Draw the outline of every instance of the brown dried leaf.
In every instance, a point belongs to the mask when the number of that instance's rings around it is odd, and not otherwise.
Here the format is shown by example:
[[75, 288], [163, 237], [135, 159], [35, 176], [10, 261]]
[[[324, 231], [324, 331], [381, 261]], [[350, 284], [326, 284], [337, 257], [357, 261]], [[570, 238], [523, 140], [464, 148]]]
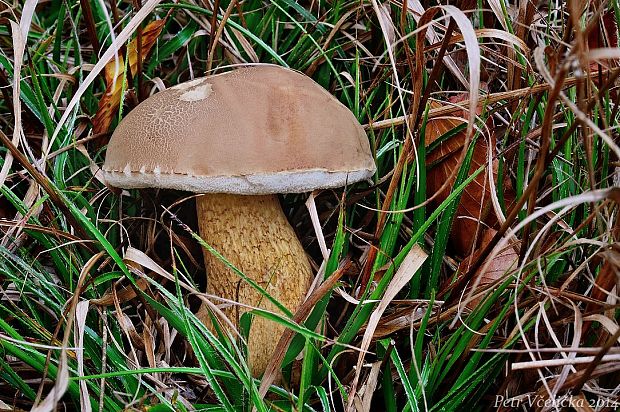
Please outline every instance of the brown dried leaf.
[[[483, 263], [480, 268], [475, 274], [473, 284], [476, 284], [478, 288], [495, 283], [504, 278], [507, 272], [513, 270], [517, 267], [518, 257], [517, 245], [511, 244], [503, 249], [489, 262]], [[469, 266], [476, 261], [481, 251], [493, 238], [497, 232], [495, 229], [485, 229], [482, 234], [481, 238], [480, 247], [472, 254], [463, 260], [459, 266], [459, 273], [465, 273], [469, 270]], [[470, 300], [467, 305], [470, 309], [476, 306], [482, 299], [481, 297]], [[469, 295], [470, 291], [466, 290], [465, 296]]]
[[[486, 226], [492, 226], [497, 222], [490, 198], [490, 188], [488, 180], [488, 173], [482, 172], [463, 191], [452, 228], [450, 241], [460, 256], [468, 256], [479, 242], [475, 240], [480, 237], [478, 227], [482, 221]], [[465, 129], [450, 138], [441, 142], [436, 149], [427, 154], [426, 160], [427, 166], [427, 190], [429, 194], [435, 194], [447, 180], [451, 181], [448, 188], [435, 198], [433, 203], [436, 207], [447, 198], [456, 178], [455, 169], [460, 167], [459, 159], [465, 140]], [[425, 144], [429, 146], [447, 132], [464, 123], [464, 120], [452, 118], [435, 118], [428, 121], [425, 131]], [[486, 139], [480, 138], [476, 142], [470, 166], [470, 174], [481, 166], [487, 165], [488, 143]], [[506, 203], [510, 204], [514, 197], [510, 183], [507, 179], [502, 184], [504, 188]], [[493, 163], [493, 173], [496, 183], [498, 163], [496, 159]], [[431, 102], [431, 109], [442, 107], [438, 102]], [[491, 147], [495, 147], [495, 138], [491, 135]], [[461, 96], [456, 98], [462, 100]]]
[[[600, 314], [604, 308], [599, 302], [607, 302], [609, 297], [613, 290], [620, 282], [620, 253], [614, 249], [599, 253], [605, 260], [599, 272], [596, 277], [594, 287], [591, 289], [590, 296], [593, 300], [588, 302], [585, 309], [585, 313], [589, 313]], [[584, 327], [584, 331], [587, 332], [591, 326], [591, 320], [587, 318]]]
[[[120, 104], [123, 82], [126, 76], [125, 71], [125, 61], [123, 57], [119, 55], [117, 60], [110, 61], [105, 67], [106, 90], [99, 102], [98, 110], [93, 120], [93, 130], [94, 134], [107, 132], [118, 110]], [[147, 26], [143, 28], [141, 37], [142, 49], [141, 59], [143, 62], [154, 45], [164, 26], [166, 19], [152, 21]], [[137, 42], [137, 36], [127, 45], [127, 55], [130, 71], [133, 77], [137, 74], [138, 63]]]
[[[142, 44], [142, 61], [144, 61], [150, 51], [151, 50], [162, 31], [167, 19], [164, 19], [152, 21], [146, 26], [142, 30], [141, 40]], [[132, 76], [136, 75], [138, 68], [137, 37], [128, 44], [127, 49], [128, 60]]]
[[[392, 313], [383, 317], [380, 323], [376, 328], [373, 335], [373, 340], [384, 338], [402, 330], [408, 330], [412, 323], [418, 322], [419, 320], [423, 318], [428, 308], [426, 305], [421, 305], [418, 303], [415, 308], [407, 307], [399, 309]], [[365, 333], [365, 327], [360, 331]], [[437, 312], [433, 308], [433, 313]]]
[[590, 32], [588, 36], [588, 45], [590, 49], [605, 47], [618, 47], [617, 26], [614, 10], [611, 8], [603, 14], [600, 22], [600, 26]]
[[[116, 292], [112, 289], [106, 292], [101, 298], [89, 300], [90, 304], [98, 306], [110, 306], [114, 304], [115, 297], [115, 293], [119, 303], [124, 303], [133, 299], [137, 296], [136, 291], [131, 285], [127, 285], [116, 291]], [[136, 282], [137, 287], [144, 291], [148, 285], [148, 281], [142, 278], [138, 278]]]
[[[613, 8], [611, 8], [604, 13], [599, 21], [599, 26], [590, 32], [587, 39], [588, 47], [590, 50], [608, 47], [610, 49], [618, 47], [618, 26]], [[604, 58], [599, 61], [590, 61], [589, 68], [592, 77], [595, 84], [600, 87], [600, 79], [598, 75], [599, 65], [613, 67], [620, 65], [620, 61], [616, 58]], [[618, 93], [616, 88], [610, 89], [610, 96], [613, 101], [617, 101], [617, 97]]]
[[155, 348], [154, 337], [149, 327], [145, 324], [143, 324], [142, 339], [144, 343], [145, 349], [145, 354], [150, 368], [154, 368], [157, 366], [155, 358]]

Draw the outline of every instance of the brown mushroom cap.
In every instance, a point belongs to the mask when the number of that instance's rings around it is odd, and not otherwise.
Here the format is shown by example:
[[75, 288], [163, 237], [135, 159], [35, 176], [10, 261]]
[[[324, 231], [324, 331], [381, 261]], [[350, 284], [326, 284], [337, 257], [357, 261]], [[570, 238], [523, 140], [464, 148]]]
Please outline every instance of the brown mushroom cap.
[[158, 187], [205, 193], [257, 194], [303, 192], [321, 188], [339, 187], [368, 178], [375, 172], [375, 166], [365, 132], [352, 113], [328, 92], [308, 77], [295, 71], [272, 65], [261, 65], [236, 70], [183, 83], [156, 94], [144, 101], [128, 114], [116, 129], [109, 143], [104, 168], [105, 178], [111, 185], [126, 188]]

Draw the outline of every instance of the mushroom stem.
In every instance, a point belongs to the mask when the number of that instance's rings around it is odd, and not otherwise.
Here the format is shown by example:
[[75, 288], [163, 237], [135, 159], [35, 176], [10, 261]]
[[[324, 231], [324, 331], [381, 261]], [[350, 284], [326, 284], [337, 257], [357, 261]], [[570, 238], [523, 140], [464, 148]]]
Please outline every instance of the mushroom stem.
[[[275, 195], [251, 196], [224, 194], [210, 194], [197, 197], [197, 210], [200, 234], [203, 239], [221, 253], [229, 262], [262, 287], [272, 296], [294, 313], [303, 300], [311, 281], [312, 271], [302, 246], [285, 216]], [[241, 279], [213, 254], [204, 248], [204, 258], [207, 275], [207, 287], [208, 293], [250, 306], [278, 312], [277, 308], [252, 287]], [[253, 319], [248, 341], [249, 365], [254, 376], [259, 376], [264, 372], [276, 344], [285, 327], [256, 315]], [[233, 305], [223, 311], [236, 326], [242, 314], [250, 309]], [[210, 325], [209, 314], [203, 305], [198, 316], [205, 324]]]

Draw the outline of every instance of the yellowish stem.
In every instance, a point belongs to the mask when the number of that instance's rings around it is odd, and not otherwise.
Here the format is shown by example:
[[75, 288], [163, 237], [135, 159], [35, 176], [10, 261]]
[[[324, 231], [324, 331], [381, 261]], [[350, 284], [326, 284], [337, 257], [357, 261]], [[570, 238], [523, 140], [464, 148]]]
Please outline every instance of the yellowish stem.
[[[209, 194], [197, 198], [197, 210], [200, 234], [203, 239], [217, 250], [233, 265], [264, 288], [272, 296], [294, 313], [306, 294], [312, 278], [312, 270], [302, 247], [280, 206], [277, 196], [249, 196], [222, 194]], [[205, 249], [204, 253], [208, 293], [253, 307], [258, 307], [280, 313], [277, 308], [252, 287], [241, 279], [222, 262]], [[274, 347], [285, 328], [276, 323], [255, 315], [253, 319], [248, 341], [249, 363], [253, 376], [260, 376], [264, 371], [271, 357]], [[249, 309], [235, 305], [223, 311], [237, 327], [240, 316]], [[210, 325], [208, 313], [204, 306], [198, 314], [205, 324]]]

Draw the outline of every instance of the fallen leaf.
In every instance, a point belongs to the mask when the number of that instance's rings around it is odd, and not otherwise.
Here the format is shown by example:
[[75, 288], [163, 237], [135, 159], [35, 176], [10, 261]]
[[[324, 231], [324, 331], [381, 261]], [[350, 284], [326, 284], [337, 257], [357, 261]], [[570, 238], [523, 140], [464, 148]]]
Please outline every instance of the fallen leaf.
[[[591, 31], [588, 36], [587, 42], [589, 50], [600, 48], [618, 48], [618, 26], [613, 8], [611, 8], [604, 13], [599, 21], [599, 26]], [[599, 64], [601, 64], [603, 69], [606, 67], [617, 67], [619, 63], [618, 59], [604, 59], [599, 62], [595, 61], [591, 61], [589, 65], [590, 74], [597, 87], [601, 87], [599, 75]], [[616, 88], [609, 90], [612, 101], [617, 101], [618, 92]]]
[[[126, 76], [125, 71], [125, 59], [120, 54], [117, 60], [110, 61], [105, 67], [106, 90], [99, 102], [98, 110], [93, 120], [93, 133], [97, 134], [107, 132], [117, 112], [120, 105], [123, 83]], [[166, 22], [166, 18], [152, 22], [143, 28], [141, 37], [142, 49], [141, 57], [143, 62], [154, 45]], [[127, 45], [127, 53], [128, 65], [132, 76], [136, 76], [138, 67], [137, 36]]]
[[[118, 299], [119, 303], [124, 303], [129, 301], [137, 297], [137, 293], [135, 289], [129, 285], [125, 285], [127, 286], [123, 286], [118, 290], [116, 290], [116, 299]], [[115, 296], [115, 290], [112, 288], [104, 294], [101, 298], [89, 300], [90, 304], [97, 306], [110, 306], [114, 304]], [[143, 291], [147, 289], [148, 285], [148, 281], [142, 278], [138, 278], [136, 282], [137, 288]]]
[[[588, 36], [588, 47], [592, 49], [605, 47], [609, 47], [613, 48], [618, 47], [617, 24], [614, 10], [611, 8], [602, 15], [601, 24], [590, 32]], [[591, 70], [595, 71], [597, 65], [593, 62], [591, 65]]]
[[[599, 314], [603, 312], [605, 308], [600, 302], [608, 302], [608, 296], [612, 293], [614, 288], [620, 283], [620, 252], [612, 249], [599, 253], [604, 260], [601, 268], [596, 277], [594, 286], [590, 292], [590, 297], [594, 300], [587, 302], [584, 313], [588, 313]], [[583, 328], [584, 332], [585, 337], [591, 326], [591, 320], [585, 319]]]
[[[467, 257], [480, 242], [480, 231], [478, 227], [482, 224], [488, 227], [494, 226], [497, 221], [491, 202], [490, 187], [488, 180], [488, 173], [482, 172], [466, 187], [462, 193], [450, 234], [450, 241], [458, 254]], [[448, 179], [448, 187], [434, 199], [433, 205], [437, 206], [448, 197], [456, 179], [455, 169], [460, 168], [459, 159], [465, 140], [465, 129], [440, 142], [436, 148], [428, 153], [426, 158], [427, 170], [427, 193], [435, 194]], [[425, 143], [428, 148], [442, 136], [457, 127], [466, 121], [452, 117], [430, 119], [427, 123], [425, 131]], [[488, 164], [487, 158], [489, 149], [487, 140], [482, 137], [476, 140], [469, 171], [471, 173], [480, 167]], [[512, 187], [509, 180], [502, 182], [506, 204], [510, 205], [514, 199]], [[498, 160], [492, 162], [494, 180], [498, 186], [497, 180]], [[442, 104], [431, 102], [431, 109], [440, 108]], [[464, 100], [464, 96], [458, 96], [453, 99], [455, 102]], [[495, 137], [491, 135], [491, 148], [495, 147]]]
[[[142, 61], [144, 61], [150, 51], [155, 44], [156, 41], [163, 29], [167, 19], [162, 19], [153, 21], [143, 28], [141, 37], [142, 43]], [[132, 76], [136, 75], [138, 68], [137, 39], [136, 37], [128, 44], [127, 48], [128, 60]]]
[[[486, 260], [480, 267], [473, 278], [472, 284], [479, 288], [496, 283], [504, 278], [506, 273], [516, 268], [518, 261], [518, 244], [510, 243], [491, 260]], [[481, 238], [480, 247], [472, 254], [463, 260], [459, 265], [458, 272], [462, 274], [467, 272], [471, 264], [476, 261], [480, 253], [488, 243], [490, 243], [497, 231], [493, 229], [485, 229], [482, 234]], [[478, 297], [471, 300], [466, 304], [470, 310], [483, 300], [483, 297]], [[469, 289], [465, 291], [464, 297], [470, 294]]]

